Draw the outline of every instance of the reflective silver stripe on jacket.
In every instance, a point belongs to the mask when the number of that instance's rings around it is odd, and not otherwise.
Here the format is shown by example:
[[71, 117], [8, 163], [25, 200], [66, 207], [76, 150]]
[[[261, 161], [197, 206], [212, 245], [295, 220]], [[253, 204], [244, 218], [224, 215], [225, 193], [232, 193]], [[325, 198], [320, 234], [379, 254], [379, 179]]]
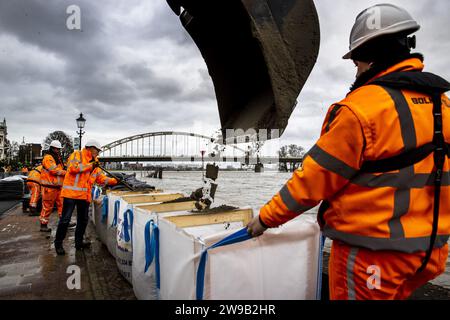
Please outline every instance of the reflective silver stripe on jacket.
[[[426, 186], [434, 186], [435, 172], [431, 173], [417, 173], [410, 177], [402, 175], [398, 173], [386, 173], [378, 175], [372, 174], [360, 174], [351, 180], [351, 183], [357, 185], [365, 187], [374, 188], [390, 187], [397, 188], [403, 187], [404, 188], [423, 188]], [[443, 172], [442, 182], [442, 186], [450, 186], [450, 172], [446, 171], [447, 172]]]
[[[344, 242], [349, 245], [357, 247], [363, 247], [374, 251], [385, 250], [398, 251], [406, 253], [425, 252], [428, 248], [430, 244], [430, 236], [421, 237], [392, 239], [394, 238], [379, 238], [345, 233], [334, 229], [327, 225], [324, 226], [323, 235], [334, 240], [339, 240]], [[450, 235], [438, 235], [435, 244], [435, 248], [441, 248], [448, 242]]]
[[72, 186], [63, 186], [63, 189], [65, 189], [77, 191], [85, 191], [89, 190], [87, 188], [83, 188]]
[[357, 254], [358, 254], [359, 249], [357, 248], [351, 248], [348, 258], [347, 263], [347, 278], [348, 296], [348, 300], [356, 300], [355, 280], [354, 277], [354, 268]]
[[285, 204], [289, 211], [294, 212], [299, 214], [314, 208], [310, 206], [306, 206], [299, 204], [291, 194], [286, 183], [283, 187], [279, 192], [281, 198], [284, 204]]
[[[307, 154], [322, 167], [349, 180], [350, 178], [350, 183], [363, 187], [376, 188], [387, 187], [400, 188], [422, 188], [426, 186], [433, 186], [434, 182], [435, 172], [431, 173], [416, 173], [411, 176], [407, 176], [396, 173], [384, 173], [380, 174], [360, 173], [354, 176], [355, 172], [355, 169], [347, 165], [340, 160], [334, 157], [317, 146], [314, 146]], [[450, 186], [450, 172], [448, 171], [443, 172], [442, 186]]]
[[310, 156], [314, 161], [327, 170], [332, 172], [348, 180], [350, 180], [358, 174], [358, 170], [348, 165], [344, 162], [333, 156], [321, 148], [316, 144], [309, 152], [308, 150], [307, 156]]
[[70, 162], [71, 164], [75, 164], [79, 163], [80, 165], [79, 169], [81, 173], [83, 166], [81, 163], [82, 159], [80, 152], [81, 151], [75, 151], [74, 160], [73, 158]]
[[[71, 186], [66, 186], [68, 185], [63, 186], [63, 189], [65, 189], [77, 191], [87, 191], [87, 188], [84, 188], [78, 187], [79, 180], [82, 173], [83, 165], [79, 162], [81, 162], [81, 155], [79, 151], [77, 151], [75, 155], [75, 159], [76, 159], [78, 155], [80, 158], [80, 160], [75, 162], [80, 163], [79, 168], [80, 172], [75, 175], [75, 179], [73, 185]], [[74, 159], [70, 162], [74, 163]]]
[[42, 185], [55, 186], [59, 187], [63, 184], [59, 183], [54, 183], [46, 180], [42, 180], [42, 178], [40, 182], [41, 184]]
[[75, 178], [73, 186], [77, 186], [79, 181], [80, 175], [82, 174], [78, 173], [77, 173], [75, 177]]

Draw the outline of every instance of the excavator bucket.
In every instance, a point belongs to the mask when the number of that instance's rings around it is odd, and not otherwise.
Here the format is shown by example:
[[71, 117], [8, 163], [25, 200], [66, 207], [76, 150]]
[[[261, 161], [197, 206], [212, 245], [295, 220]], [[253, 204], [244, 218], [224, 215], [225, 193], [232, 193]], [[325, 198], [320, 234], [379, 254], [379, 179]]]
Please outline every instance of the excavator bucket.
[[206, 63], [215, 88], [223, 134], [230, 129], [245, 131], [252, 129], [256, 131], [263, 129], [278, 129], [281, 136], [296, 105], [297, 98], [312, 70], [318, 55], [320, 39], [319, 21], [313, 0], [167, 0], [168, 4], [180, 18], [182, 24], [197, 45]]

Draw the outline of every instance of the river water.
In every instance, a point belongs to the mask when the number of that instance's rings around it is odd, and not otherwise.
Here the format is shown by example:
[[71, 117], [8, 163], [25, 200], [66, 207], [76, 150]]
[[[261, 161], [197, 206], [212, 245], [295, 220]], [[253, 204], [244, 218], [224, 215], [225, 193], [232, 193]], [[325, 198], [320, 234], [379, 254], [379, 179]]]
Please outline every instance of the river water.
[[[284, 173], [272, 172], [256, 173], [249, 171], [220, 171], [217, 181], [218, 186], [213, 207], [224, 204], [242, 207], [246, 207], [250, 206], [256, 214], [262, 206], [276, 194], [291, 176], [291, 173]], [[146, 178], [146, 172], [136, 172], [137, 178], [166, 191], [183, 192], [188, 197], [192, 191], [202, 186], [202, 173], [198, 171], [174, 172], [176, 171], [165, 171], [163, 174], [163, 179]], [[450, 257], [447, 261], [447, 268], [444, 274], [432, 281], [433, 283], [450, 289]], [[305, 214], [317, 214], [317, 208], [316, 208]], [[325, 250], [329, 250], [330, 245], [330, 241], [327, 241]]]

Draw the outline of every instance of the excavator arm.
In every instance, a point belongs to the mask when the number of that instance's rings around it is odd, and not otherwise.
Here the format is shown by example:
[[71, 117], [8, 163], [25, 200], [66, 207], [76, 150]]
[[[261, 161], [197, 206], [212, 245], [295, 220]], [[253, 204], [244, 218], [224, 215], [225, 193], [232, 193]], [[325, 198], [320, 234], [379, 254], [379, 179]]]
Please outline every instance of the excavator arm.
[[170, 7], [180, 18], [182, 24], [197, 45], [205, 61], [214, 85], [223, 135], [227, 129], [254, 129], [258, 131], [262, 129], [278, 129], [281, 136], [296, 105], [298, 96], [311, 72], [318, 55], [320, 39], [319, 21], [313, 0], [167, 0]]

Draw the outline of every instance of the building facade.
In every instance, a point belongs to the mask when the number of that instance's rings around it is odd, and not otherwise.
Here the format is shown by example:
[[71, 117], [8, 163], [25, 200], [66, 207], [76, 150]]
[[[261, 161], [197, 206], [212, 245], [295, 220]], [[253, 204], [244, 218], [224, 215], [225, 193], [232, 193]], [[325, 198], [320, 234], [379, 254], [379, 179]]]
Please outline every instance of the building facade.
[[22, 164], [29, 165], [33, 165], [40, 161], [42, 158], [42, 148], [41, 144], [29, 143], [24, 143], [20, 145], [19, 150], [19, 160]]

